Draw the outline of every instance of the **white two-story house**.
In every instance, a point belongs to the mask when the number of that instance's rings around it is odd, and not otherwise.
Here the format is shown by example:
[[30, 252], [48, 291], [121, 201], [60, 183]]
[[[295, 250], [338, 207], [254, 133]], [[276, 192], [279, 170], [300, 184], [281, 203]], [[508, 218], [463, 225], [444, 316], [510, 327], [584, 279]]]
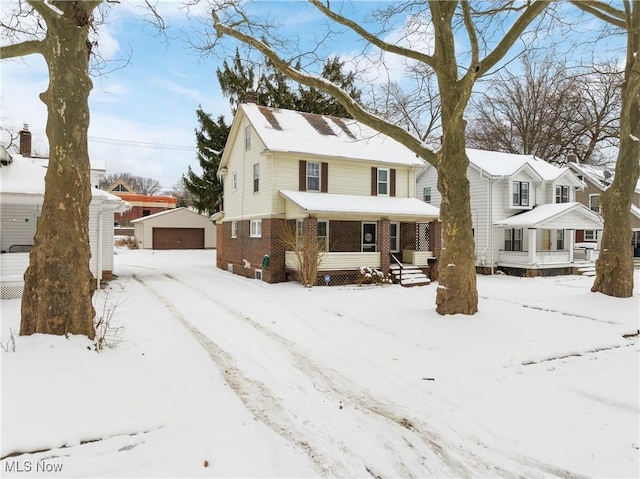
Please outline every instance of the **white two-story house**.
[[256, 277], [268, 282], [286, 281], [297, 267], [294, 254], [284, 246], [283, 237], [287, 231], [316, 237], [322, 248], [319, 283], [342, 284], [353, 281], [357, 270], [364, 266], [387, 271], [394, 260], [427, 266], [439, 237], [437, 230], [438, 209], [415, 198], [416, 172], [424, 163], [402, 145], [354, 120], [265, 107], [243, 102], [238, 108], [221, 160], [218, 172], [224, 179], [224, 209], [214, 217], [217, 224], [217, 266], [248, 277]]
[[[596, 253], [575, 247], [575, 230], [600, 230], [604, 227], [600, 216], [575, 200], [577, 191], [585, 186], [568, 168], [559, 168], [534, 156], [466, 149], [470, 164], [467, 172], [470, 184], [471, 205], [477, 270], [482, 273], [491, 273], [500, 270], [509, 274], [530, 276], [571, 273], [573, 268], [595, 259]], [[418, 174], [416, 193], [420, 199], [439, 207], [441, 198], [437, 188], [437, 173], [433, 167], [428, 166]]]

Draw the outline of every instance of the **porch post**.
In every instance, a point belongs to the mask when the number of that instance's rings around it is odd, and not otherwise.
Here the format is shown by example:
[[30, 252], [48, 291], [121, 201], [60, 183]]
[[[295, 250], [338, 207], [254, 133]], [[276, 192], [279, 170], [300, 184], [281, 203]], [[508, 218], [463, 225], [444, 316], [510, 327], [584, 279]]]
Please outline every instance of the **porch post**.
[[[567, 230], [565, 230], [565, 238], [569, 253], [569, 262], [572, 263], [574, 262], [574, 256], [575, 234], [575, 230], [571, 229]], [[568, 240], [567, 238], [568, 235]]]
[[390, 269], [390, 219], [382, 219], [378, 221], [378, 250], [380, 254], [380, 264], [381, 270], [385, 275], [389, 273]]
[[528, 228], [528, 256], [529, 264], [535, 264], [537, 246], [536, 242], [537, 238], [537, 230], [534, 228]]
[[317, 218], [312, 217], [308, 217], [303, 219], [303, 233], [308, 239], [312, 241], [317, 239]]

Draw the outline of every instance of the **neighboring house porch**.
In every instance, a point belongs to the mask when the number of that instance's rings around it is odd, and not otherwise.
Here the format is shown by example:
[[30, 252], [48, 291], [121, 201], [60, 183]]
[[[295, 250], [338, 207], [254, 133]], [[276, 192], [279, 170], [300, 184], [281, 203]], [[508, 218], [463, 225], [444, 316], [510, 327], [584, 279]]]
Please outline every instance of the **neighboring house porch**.
[[599, 231], [603, 228], [601, 217], [579, 203], [540, 204], [531, 210], [494, 222], [494, 230], [497, 234], [496, 238], [503, 237], [503, 247], [498, 251], [497, 269], [512, 274], [524, 276], [536, 276], [558, 274], [571, 274], [575, 268], [594, 262], [599, 253], [599, 244], [575, 243], [575, 231], [579, 229]]

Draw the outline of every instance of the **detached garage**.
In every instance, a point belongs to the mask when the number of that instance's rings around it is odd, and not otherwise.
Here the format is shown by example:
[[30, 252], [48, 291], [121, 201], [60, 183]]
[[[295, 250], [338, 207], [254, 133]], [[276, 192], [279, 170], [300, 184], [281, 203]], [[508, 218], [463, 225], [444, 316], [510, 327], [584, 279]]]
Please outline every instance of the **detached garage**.
[[151, 215], [133, 220], [135, 240], [138, 248], [162, 250], [171, 249], [210, 249], [216, 247], [216, 226], [209, 218], [187, 208], [183, 207], [164, 211]]

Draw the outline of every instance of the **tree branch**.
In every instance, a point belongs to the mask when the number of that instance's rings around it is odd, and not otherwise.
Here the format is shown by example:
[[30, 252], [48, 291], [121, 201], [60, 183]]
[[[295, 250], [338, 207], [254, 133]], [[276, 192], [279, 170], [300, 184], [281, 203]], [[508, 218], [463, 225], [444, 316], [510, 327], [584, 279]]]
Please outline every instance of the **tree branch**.
[[489, 55], [487, 55], [479, 64], [478, 72], [469, 72], [465, 75], [465, 79], [472, 73], [474, 77], [479, 77], [483, 75], [493, 67], [499, 61], [500, 61], [526, 28], [549, 4], [547, 1], [535, 1], [527, 7], [525, 11], [516, 21], [511, 28], [507, 31], [502, 39]]
[[226, 35], [233, 37], [242, 42], [255, 48], [272, 61], [276, 68], [297, 82], [322, 91], [336, 98], [353, 118], [390, 137], [404, 145], [432, 165], [436, 165], [436, 155], [431, 149], [427, 147], [417, 138], [396, 125], [366, 111], [344, 90], [333, 83], [321, 77], [304, 73], [294, 68], [279, 56], [276, 52], [263, 42], [242, 32], [221, 23], [214, 9], [212, 15], [214, 22], [214, 27], [219, 37]]
[[395, 44], [390, 44], [373, 35], [356, 23], [336, 13], [326, 6], [319, 0], [311, 0], [309, 1], [325, 15], [337, 23], [347, 27], [356, 33], [368, 42], [384, 51], [397, 54], [402, 56], [422, 62], [430, 66], [434, 66], [434, 60], [432, 56], [418, 52], [414, 50], [402, 47]]
[[612, 24], [621, 28], [626, 29], [625, 18], [625, 13], [622, 11], [602, 2], [598, 1], [570, 0], [574, 5], [580, 9], [595, 16], [596, 17], [608, 23]]
[[15, 44], [7, 45], [0, 46], [0, 59], [13, 58], [38, 53], [42, 54], [43, 48], [43, 42], [38, 40], [34, 40], [30, 41], [27, 41]]

